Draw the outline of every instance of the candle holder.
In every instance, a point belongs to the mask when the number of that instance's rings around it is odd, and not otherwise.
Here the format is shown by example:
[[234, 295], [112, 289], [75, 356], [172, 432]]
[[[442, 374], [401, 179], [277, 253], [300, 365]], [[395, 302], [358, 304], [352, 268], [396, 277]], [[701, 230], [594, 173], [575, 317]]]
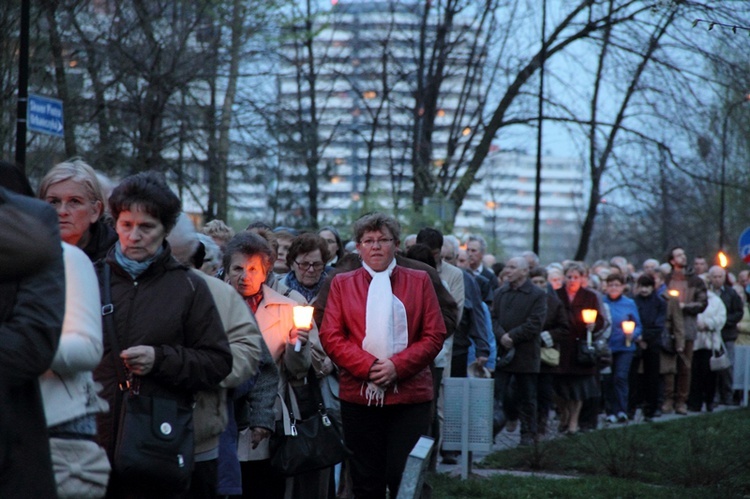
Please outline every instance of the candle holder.
[[590, 346], [592, 343], [592, 335], [594, 326], [598, 313], [597, 309], [582, 309], [582, 319], [586, 325], [587, 331], [587, 344]]
[[625, 336], [625, 342], [627, 347], [631, 346], [632, 335], [634, 331], [635, 327], [635, 321], [623, 321], [621, 324], [622, 329]]
[[[312, 320], [314, 309], [312, 306], [300, 306], [293, 306], [293, 317], [295, 328], [299, 330], [309, 331], [312, 327]], [[301, 350], [301, 342], [299, 338], [297, 338], [294, 349], [296, 353]]]

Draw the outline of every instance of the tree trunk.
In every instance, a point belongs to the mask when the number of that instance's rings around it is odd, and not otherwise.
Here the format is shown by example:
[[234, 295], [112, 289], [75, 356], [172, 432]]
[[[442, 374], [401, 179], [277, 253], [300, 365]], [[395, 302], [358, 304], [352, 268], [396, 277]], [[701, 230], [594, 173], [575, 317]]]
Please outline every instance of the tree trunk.
[[71, 100], [66, 78], [65, 69], [65, 62], [63, 54], [63, 46], [56, 17], [57, 7], [57, 2], [48, 0], [44, 0], [44, 7], [45, 13], [48, 24], [48, 34], [50, 42], [50, 46], [55, 68], [55, 79], [57, 90], [57, 95], [67, 110], [64, 129], [63, 130], [66, 156], [69, 158], [77, 155], [77, 151], [75, 137], [75, 118], [77, 111]]

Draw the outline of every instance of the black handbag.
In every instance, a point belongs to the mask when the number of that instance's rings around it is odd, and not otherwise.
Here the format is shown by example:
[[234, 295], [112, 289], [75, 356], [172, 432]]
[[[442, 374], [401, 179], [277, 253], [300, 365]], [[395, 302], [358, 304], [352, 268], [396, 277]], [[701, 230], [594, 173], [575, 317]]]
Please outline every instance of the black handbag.
[[194, 450], [192, 408], [179, 405], [178, 401], [162, 397], [151, 397], [135, 394], [130, 390], [123, 395], [121, 415], [114, 454], [114, 468], [122, 480], [132, 480], [142, 483], [151, 490], [183, 492], [189, 488], [194, 462]]
[[579, 339], [577, 343], [576, 354], [576, 362], [579, 366], [586, 367], [592, 367], [596, 365], [597, 357], [596, 347], [584, 340]]
[[665, 353], [672, 354], [676, 354], [675, 340], [674, 335], [667, 328], [663, 328], [659, 339], [661, 348]]
[[[351, 452], [346, 448], [339, 425], [335, 418], [329, 416], [319, 391], [318, 381], [314, 374], [309, 374], [308, 381], [310, 392], [316, 400], [316, 410], [306, 418], [295, 418], [292, 409], [291, 399], [288, 405], [281, 396], [281, 400], [283, 420], [276, 422], [276, 428], [270, 439], [271, 467], [283, 476], [291, 476], [331, 467], [343, 461]], [[295, 396], [291, 389], [287, 391], [287, 396]]]
[[103, 278], [103, 299], [105, 303], [102, 308], [105, 330], [109, 336], [119, 389], [123, 392], [120, 407], [120, 416], [113, 457], [113, 468], [121, 481], [135, 483], [141, 488], [155, 492], [183, 492], [189, 489], [194, 462], [193, 416], [192, 407], [171, 398], [139, 395], [139, 378], [128, 379], [122, 361], [119, 357], [120, 350], [113, 319], [114, 306], [111, 302], [110, 273], [109, 265], [105, 264]]

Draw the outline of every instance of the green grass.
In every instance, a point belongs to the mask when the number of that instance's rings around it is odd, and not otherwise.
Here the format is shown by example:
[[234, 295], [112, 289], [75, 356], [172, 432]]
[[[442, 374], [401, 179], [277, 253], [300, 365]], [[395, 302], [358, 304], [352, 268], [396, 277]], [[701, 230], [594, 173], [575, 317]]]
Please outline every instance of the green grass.
[[501, 476], [486, 478], [472, 477], [466, 481], [444, 475], [435, 475], [428, 478], [435, 498], [492, 497], [515, 498], [555, 498], [642, 497], [719, 498], [750, 497], [750, 409], [741, 409], [659, 423], [631, 425], [620, 428], [595, 431], [569, 438], [561, 438], [541, 443], [535, 447], [513, 449], [488, 455], [476, 468], [536, 471], [577, 477], [565, 480]]

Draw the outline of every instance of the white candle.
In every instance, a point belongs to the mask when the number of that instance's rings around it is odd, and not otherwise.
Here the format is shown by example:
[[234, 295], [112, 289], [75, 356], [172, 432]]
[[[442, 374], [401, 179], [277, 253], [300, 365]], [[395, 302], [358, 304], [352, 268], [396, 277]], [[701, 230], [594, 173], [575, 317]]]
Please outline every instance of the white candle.
[[[310, 306], [293, 306], [293, 317], [295, 328], [307, 331], [312, 329], [312, 318], [314, 310], [314, 307]], [[298, 353], [301, 349], [301, 340], [297, 338], [294, 349]]]

